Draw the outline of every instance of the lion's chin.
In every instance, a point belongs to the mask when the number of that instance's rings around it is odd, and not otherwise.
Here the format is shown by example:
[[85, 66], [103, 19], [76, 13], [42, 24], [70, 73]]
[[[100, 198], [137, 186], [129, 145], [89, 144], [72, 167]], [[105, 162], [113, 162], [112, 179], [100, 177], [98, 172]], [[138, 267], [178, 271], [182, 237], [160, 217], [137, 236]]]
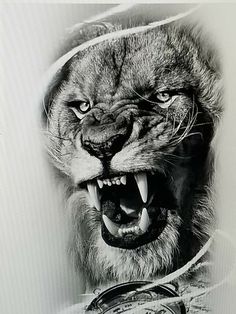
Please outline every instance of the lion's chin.
[[[165, 273], [171, 270], [173, 266], [173, 260], [174, 254], [178, 254], [178, 249], [179, 229], [181, 224], [181, 220], [178, 214], [168, 210], [166, 226], [156, 240], [143, 245], [133, 250], [120, 248], [109, 245], [105, 242], [100, 232], [100, 226], [98, 226], [91, 231], [90, 239], [93, 244], [89, 249], [84, 256], [84, 265], [91, 277], [91, 280], [95, 285], [99, 283], [105, 283], [118, 280], [120, 282], [134, 280], [144, 280], [151, 279], [158, 275]], [[109, 269], [109, 272], [104, 272], [104, 269]]]
[[177, 209], [175, 198], [169, 186], [168, 180], [161, 174], [154, 174], [142, 172], [143, 173], [130, 173], [119, 176], [115, 176], [108, 178], [103, 178], [99, 177], [94, 180], [87, 182], [87, 187], [93, 206], [98, 209], [101, 222], [101, 236], [107, 245], [124, 249], [136, 249], [153, 241], [157, 240], [167, 225], [167, 217], [169, 212], [174, 213]]
[[[155, 220], [148, 218], [148, 212], [145, 208], [138, 219], [134, 219], [130, 224], [135, 225], [135, 227], [128, 227], [123, 233], [119, 233], [114, 236], [109, 232], [103, 220], [101, 226], [101, 234], [104, 241], [110, 246], [111, 246], [123, 249], [128, 249], [130, 250], [139, 248], [158, 239], [167, 225], [168, 218], [168, 211], [165, 207], [160, 209], [155, 209], [158, 213]], [[142, 225], [142, 219], [145, 219], [149, 222], [146, 222], [143, 230], [139, 227], [140, 221]], [[125, 229], [126, 227], [121, 227]]]

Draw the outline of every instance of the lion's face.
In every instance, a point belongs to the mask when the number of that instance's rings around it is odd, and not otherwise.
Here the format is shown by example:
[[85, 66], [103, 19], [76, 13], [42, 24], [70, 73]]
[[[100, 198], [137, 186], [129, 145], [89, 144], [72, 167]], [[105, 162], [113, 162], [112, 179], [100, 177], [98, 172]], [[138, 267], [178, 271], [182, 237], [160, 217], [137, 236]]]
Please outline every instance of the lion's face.
[[199, 211], [198, 202], [206, 198], [206, 188], [209, 178], [208, 164], [209, 158], [209, 148], [213, 133], [214, 107], [212, 96], [216, 74], [201, 54], [196, 44], [184, 32], [172, 27], [165, 27], [157, 30], [101, 43], [75, 55], [62, 69], [51, 96], [48, 125], [48, 149], [54, 163], [69, 178], [72, 191], [69, 200], [74, 224], [73, 249], [78, 259], [89, 271], [94, 281], [119, 278], [128, 279], [147, 278], [162, 270], [167, 270], [192, 253], [189, 237], [201, 230], [202, 219], [197, 220], [196, 216]]

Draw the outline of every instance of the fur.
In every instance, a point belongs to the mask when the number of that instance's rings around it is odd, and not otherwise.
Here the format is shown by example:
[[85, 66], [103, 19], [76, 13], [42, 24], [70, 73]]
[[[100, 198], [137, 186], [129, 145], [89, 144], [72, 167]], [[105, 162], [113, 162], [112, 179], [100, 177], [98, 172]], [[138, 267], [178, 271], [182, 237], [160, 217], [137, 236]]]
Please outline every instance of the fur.
[[[71, 235], [69, 250], [76, 267], [86, 273], [88, 282], [91, 287], [116, 281], [147, 280], [167, 273], [181, 266], [193, 256], [210, 235], [214, 226], [214, 152], [211, 145], [222, 111], [221, 100], [221, 74], [215, 51], [202, 37], [202, 33], [196, 26], [186, 25], [181, 21], [142, 33], [101, 43], [79, 52], [66, 63], [53, 79], [44, 100], [45, 111], [44, 118], [48, 152], [55, 168], [62, 174], [61, 180], [68, 185], [67, 202], [67, 210], [70, 217]], [[80, 189], [79, 184], [102, 174], [103, 166], [100, 160], [85, 150], [81, 144], [82, 124], [66, 104], [74, 96], [80, 98], [86, 95], [104, 112], [110, 111], [117, 117], [124, 117], [128, 121], [134, 119], [131, 133], [123, 148], [111, 158], [110, 169], [119, 172], [157, 171], [172, 178], [170, 185], [178, 205], [178, 210], [169, 210], [166, 227], [157, 239], [136, 249], [129, 250], [112, 247], [106, 244], [100, 234], [100, 214], [91, 206], [86, 190]], [[144, 107], [142, 112], [134, 105], [120, 105], [123, 99], [146, 98], [149, 90], [156, 90], [157, 86], [161, 89], [176, 88], [184, 88], [190, 92], [179, 97], [167, 111], [151, 111], [151, 118]], [[89, 24], [78, 31], [63, 52], [66, 52], [78, 44], [102, 34], [125, 28], [124, 21], [120, 22], [116, 21], [98, 25]], [[194, 157], [188, 163], [186, 155], [194, 156], [199, 151], [198, 159]], [[95, 115], [100, 115], [95, 105], [93, 109]], [[148, 22], [134, 22], [140, 25]]]

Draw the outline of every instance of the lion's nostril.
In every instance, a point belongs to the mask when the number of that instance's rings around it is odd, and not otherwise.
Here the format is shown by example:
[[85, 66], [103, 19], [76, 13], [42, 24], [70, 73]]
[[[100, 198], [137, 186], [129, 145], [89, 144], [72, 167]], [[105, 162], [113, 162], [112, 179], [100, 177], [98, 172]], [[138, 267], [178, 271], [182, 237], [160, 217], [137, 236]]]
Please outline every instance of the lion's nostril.
[[104, 141], [100, 142], [96, 142], [91, 139], [86, 139], [86, 140], [82, 137], [81, 139], [83, 148], [89, 152], [92, 155], [100, 159], [111, 159], [117, 152], [121, 150], [125, 142], [126, 138], [123, 134], [117, 134], [110, 137]]

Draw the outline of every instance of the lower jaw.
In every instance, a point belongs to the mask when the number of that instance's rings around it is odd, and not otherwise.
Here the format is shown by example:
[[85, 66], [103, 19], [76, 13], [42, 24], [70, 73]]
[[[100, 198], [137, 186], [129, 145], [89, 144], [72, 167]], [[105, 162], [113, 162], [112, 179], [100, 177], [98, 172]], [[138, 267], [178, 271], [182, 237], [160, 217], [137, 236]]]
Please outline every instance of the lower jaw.
[[149, 228], [145, 233], [141, 234], [132, 233], [132, 232], [126, 234], [119, 237], [116, 237], [110, 234], [103, 223], [102, 224], [101, 229], [102, 237], [106, 244], [110, 246], [129, 250], [136, 249], [153, 241], [157, 240], [165, 228], [167, 224], [167, 219], [159, 221], [158, 222], [158, 227], [153, 225], [149, 227]]

